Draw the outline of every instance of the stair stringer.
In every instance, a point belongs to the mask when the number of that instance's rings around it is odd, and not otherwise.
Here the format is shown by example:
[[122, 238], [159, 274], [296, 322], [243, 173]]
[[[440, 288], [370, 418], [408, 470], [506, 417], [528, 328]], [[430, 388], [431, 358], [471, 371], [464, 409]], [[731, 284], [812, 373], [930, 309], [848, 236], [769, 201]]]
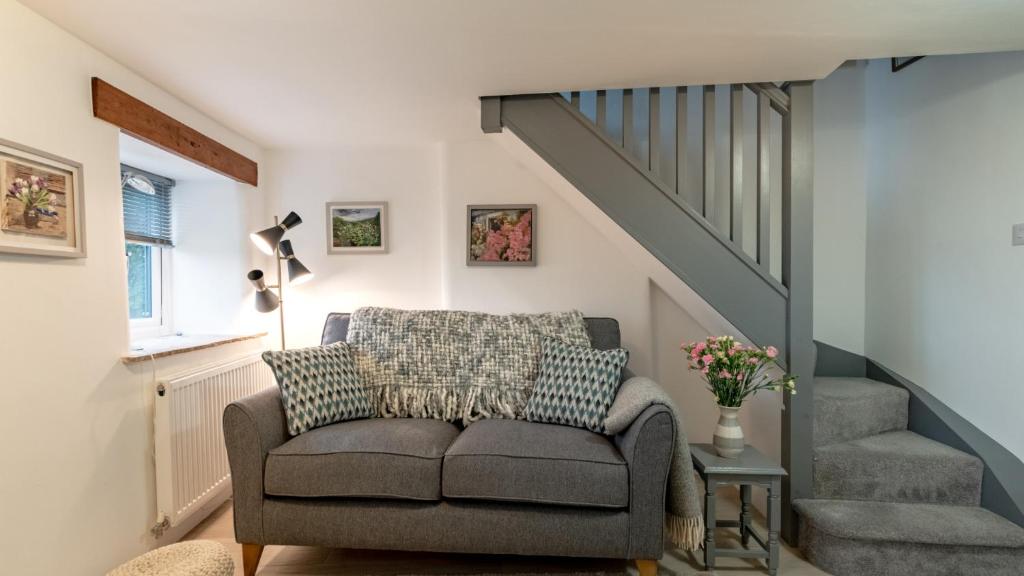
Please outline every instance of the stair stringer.
[[[620, 230], [637, 244], [622, 243], [620, 234], [608, 235], [629, 253], [649, 262], [652, 257], [662, 266], [649, 266], [651, 277], [685, 309], [696, 314], [695, 318], [713, 332], [741, 332], [747, 341], [760, 345], [773, 345], [780, 349], [780, 358], [786, 358], [788, 297], [787, 289], [766, 273], [691, 208], [683, 203], [583, 116], [553, 95], [502, 96], [500, 108], [501, 125], [516, 136], [546, 168], [532, 164], [549, 175], [557, 173], [563, 183], [551, 187], [563, 191], [566, 185], [588, 200], [591, 208], [602, 212], [612, 222], [596, 219], [600, 231]], [[682, 294], [664, 274], [666, 270], [688, 288]], [[701, 312], [702, 303], [710, 305], [717, 314], [711, 315]], [[581, 209], [578, 196], [567, 195], [572, 205]], [[727, 324], [732, 330], [720, 329]]]

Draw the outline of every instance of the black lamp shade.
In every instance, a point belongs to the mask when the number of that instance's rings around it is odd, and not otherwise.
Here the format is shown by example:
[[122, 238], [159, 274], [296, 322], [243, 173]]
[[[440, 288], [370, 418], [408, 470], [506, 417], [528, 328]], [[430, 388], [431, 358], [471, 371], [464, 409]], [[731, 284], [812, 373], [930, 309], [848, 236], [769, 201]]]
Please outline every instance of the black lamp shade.
[[264, 278], [264, 273], [260, 270], [256, 269], [249, 272], [247, 277], [257, 290], [255, 297], [255, 306], [257, 311], [266, 313], [276, 310], [280, 303], [279, 297], [274, 292], [267, 288]]
[[268, 255], [273, 255], [285, 231], [281, 226], [275, 226], [258, 232], [251, 233], [250, 238], [260, 251]]
[[277, 248], [286, 230], [290, 229], [302, 223], [301, 217], [294, 212], [290, 212], [279, 224], [261, 231], [250, 234], [250, 238], [257, 247], [259, 249], [267, 255], [274, 255]]
[[287, 266], [289, 278], [289, 282], [296, 285], [304, 283], [312, 279], [314, 274], [298, 260], [293, 258], [287, 261]]
[[282, 257], [286, 260], [289, 279], [289, 283], [297, 285], [308, 281], [313, 278], [313, 273], [296, 258], [290, 240], [284, 240], [279, 245], [279, 249]]

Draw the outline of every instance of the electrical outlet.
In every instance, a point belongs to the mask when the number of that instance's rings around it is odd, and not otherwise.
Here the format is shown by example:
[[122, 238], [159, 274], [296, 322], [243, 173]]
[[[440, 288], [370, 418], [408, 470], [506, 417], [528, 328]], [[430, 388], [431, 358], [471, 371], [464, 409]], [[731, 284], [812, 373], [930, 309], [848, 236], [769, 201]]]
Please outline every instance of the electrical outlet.
[[1012, 246], [1020, 246], [1024, 245], [1024, 223], [1020, 223], [1013, 226], [1012, 231]]

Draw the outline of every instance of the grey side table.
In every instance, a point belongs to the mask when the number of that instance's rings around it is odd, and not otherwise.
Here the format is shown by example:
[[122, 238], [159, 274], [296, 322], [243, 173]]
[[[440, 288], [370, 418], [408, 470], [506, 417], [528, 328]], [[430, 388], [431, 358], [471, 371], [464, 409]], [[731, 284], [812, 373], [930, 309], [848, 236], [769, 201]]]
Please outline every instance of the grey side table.
[[[704, 563], [708, 571], [714, 570], [716, 557], [767, 558], [768, 573], [772, 576], [777, 574], [779, 559], [779, 532], [781, 520], [781, 480], [786, 472], [749, 444], [739, 457], [730, 459], [719, 457], [711, 444], [692, 444], [690, 448], [695, 469], [705, 483], [706, 488], [704, 516], [706, 529], [704, 547]], [[741, 503], [740, 517], [738, 521], [727, 520], [716, 521], [716, 489], [723, 484], [736, 484], [740, 485]], [[754, 484], [764, 486], [768, 492], [768, 537], [764, 539], [752, 528], [750, 510], [751, 488]], [[743, 549], [716, 549], [714, 532], [717, 527], [732, 527], [739, 528]], [[749, 549], [749, 542], [752, 537], [760, 545], [760, 549]]]

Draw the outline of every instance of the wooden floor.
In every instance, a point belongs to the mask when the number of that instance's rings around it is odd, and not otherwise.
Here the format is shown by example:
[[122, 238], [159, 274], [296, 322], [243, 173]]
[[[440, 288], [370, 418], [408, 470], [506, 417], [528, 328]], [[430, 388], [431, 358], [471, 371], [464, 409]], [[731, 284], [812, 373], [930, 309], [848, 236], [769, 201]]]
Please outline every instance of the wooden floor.
[[[284, 575], [418, 575], [475, 574], [534, 575], [548, 574], [571, 575], [636, 575], [633, 564], [620, 561], [414, 553], [375, 551], [341, 550], [311, 547], [266, 546], [258, 572], [261, 576]], [[235, 560], [236, 576], [242, 576], [241, 546], [234, 541], [231, 509], [229, 501], [184, 538], [215, 540], [225, 545]], [[685, 576], [705, 574], [700, 556], [671, 550], [666, 552], [659, 565], [659, 576]], [[780, 562], [779, 576], [818, 576], [827, 574], [808, 564], [796, 551], [784, 547]], [[762, 561], [720, 558], [714, 574], [729, 575], [768, 574]], [[719, 512], [722, 518], [736, 514], [738, 497], [723, 489], [720, 493]], [[731, 530], [720, 530], [718, 536], [719, 547], [740, 545]], [[757, 516], [758, 527], [763, 530], [763, 518]]]

